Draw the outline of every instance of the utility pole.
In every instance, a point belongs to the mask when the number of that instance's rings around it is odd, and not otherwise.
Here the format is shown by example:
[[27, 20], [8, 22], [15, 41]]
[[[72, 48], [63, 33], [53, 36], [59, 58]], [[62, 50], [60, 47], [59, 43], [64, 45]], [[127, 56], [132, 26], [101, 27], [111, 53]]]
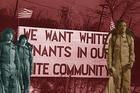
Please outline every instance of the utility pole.
[[18, 9], [18, 0], [16, 0], [16, 4], [14, 14], [14, 18], [16, 18], [16, 14]]
[[103, 15], [104, 12], [104, 10], [106, 7], [107, 9], [106, 4], [100, 4], [99, 6], [103, 7], [102, 8], [100, 17], [99, 21], [98, 30], [99, 33], [101, 30], [101, 24], [104, 13]]

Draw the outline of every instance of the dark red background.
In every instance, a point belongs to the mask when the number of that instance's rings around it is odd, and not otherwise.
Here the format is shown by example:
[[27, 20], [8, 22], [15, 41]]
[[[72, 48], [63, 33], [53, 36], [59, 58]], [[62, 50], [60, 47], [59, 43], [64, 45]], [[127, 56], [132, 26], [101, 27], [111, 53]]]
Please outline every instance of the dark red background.
[[[18, 25], [29, 26], [51, 28], [73, 29], [79, 30], [92, 31], [98, 31], [100, 15], [100, 13], [98, 14], [102, 9], [100, 5], [104, 3], [103, 0], [18, 0], [18, 5], [16, 10], [16, 0], [0, 0], [0, 32], [6, 27], [11, 27], [15, 29], [17, 32], [17, 29]], [[140, 22], [139, 13], [134, 16], [132, 16], [132, 23], [135, 24], [137, 20], [137, 24], [133, 26], [134, 25], [129, 26], [131, 27], [136, 36], [135, 41], [135, 45], [136, 61], [132, 70], [132, 85], [140, 85], [140, 76], [139, 72], [140, 62], [140, 37]], [[27, 8], [33, 10], [33, 13], [32, 18], [28, 19], [18, 19], [17, 17], [17, 13], [19, 9], [23, 9], [21, 8]], [[109, 31], [110, 22], [110, 18], [107, 18], [103, 17], [102, 20], [100, 31]], [[67, 6], [70, 10], [68, 20], [69, 25], [64, 25], [63, 21], [64, 22], [67, 22], [62, 19], [62, 15], [61, 11], [65, 8], [66, 10]], [[129, 25], [130, 21], [131, 20], [127, 20], [127, 18], [124, 18]], [[140, 5], [140, 2], [137, 2], [137, 5]], [[116, 19], [114, 20], [117, 20], [118, 15], [116, 15]], [[139, 8], [138, 6], [137, 10]]]

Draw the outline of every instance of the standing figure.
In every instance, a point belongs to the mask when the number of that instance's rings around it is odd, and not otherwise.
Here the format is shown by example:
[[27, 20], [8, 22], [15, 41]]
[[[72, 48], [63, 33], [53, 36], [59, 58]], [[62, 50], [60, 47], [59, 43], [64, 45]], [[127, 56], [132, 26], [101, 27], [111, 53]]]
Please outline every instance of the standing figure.
[[131, 71], [133, 64], [135, 60], [134, 45], [134, 36], [132, 32], [127, 28], [126, 24], [123, 20], [119, 20], [119, 22], [118, 20], [115, 26], [115, 29], [111, 32], [111, 36], [112, 35], [109, 41], [108, 52], [107, 62], [108, 66], [108, 70], [111, 76], [112, 74], [114, 82], [115, 89], [115, 93], [131, 93], [130, 87], [131, 83]]
[[21, 64], [21, 69], [20, 67], [21, 75], [21, 88], [23, 88], [23, 93], [29, 93], [30, 83], [30, 77], [32, 73], [32, 59], [33, 61], [32, 52], [32, 48], [31, 44], [28, 43], [28, 40], [26, 36], [24, 35], [20, 35], [19, 40], [17, 43], [17, 48], [19, 57]]
[[4, 86], [2, 80], [1, 69], [0, 70], [0, 93], [5, 93]]
[[13, 43], [13, 38], [14, 32], [13, 32], [14, 30], [10, 28], [6, 28], [2, 33], [0, 45], [0, 67], [1, 77], [2, 85], [3, 83], [5, 93], [21, 93], [21, 88], [20, 90], [18, 79], [17, 81], [18, 77], [17, 77], [18, 75], [20, 62], [18, 56], [17, 52], [16, 47]]

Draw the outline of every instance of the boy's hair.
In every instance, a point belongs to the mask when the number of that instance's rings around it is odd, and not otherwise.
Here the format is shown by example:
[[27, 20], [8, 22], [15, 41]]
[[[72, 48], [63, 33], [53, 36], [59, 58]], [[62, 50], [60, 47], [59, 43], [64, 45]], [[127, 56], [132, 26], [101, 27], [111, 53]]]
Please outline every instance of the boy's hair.
[[14, 29], [10, 28], [5, 28], [2, 32], [1, 37], [1, 41], [5, 41], [6, 39], [6, 35], [10, 33], [13, 35], [14, 35]]
[[117, 29], [121, 27], [121, 23], [125, 22], [125, 21], [121, 19], [119, 20], [115, 23], [115, 28]]
[[28, 39], [26, 35], [20, 35], [19, 40], [20, 43], [22, 39], [25, 38], [27, 41]]

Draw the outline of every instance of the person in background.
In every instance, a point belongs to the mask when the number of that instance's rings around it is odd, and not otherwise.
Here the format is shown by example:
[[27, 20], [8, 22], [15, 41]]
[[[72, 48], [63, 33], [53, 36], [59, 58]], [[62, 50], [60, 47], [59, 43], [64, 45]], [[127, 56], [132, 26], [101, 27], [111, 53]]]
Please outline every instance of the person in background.
[[32, 63], [33, 59], [32, 54], [32, 46], [29, 42], [28, 44], [28, 40], [26, 36], [27, 35], [20, 35], [19, 39], [16, 45], [17, 45], [17, 48], [19, 57], [21, 64], [21, 70], [20, 68], [21, 74], [21, 84], [20, 82], [21, 86], [22, 90], [23, 88], [22, 93], [29, 93], [30, 81], [30, 77], [32, 73]]
[[19, 78], [17, 77], [18, 75], [20, 62], [19, 59], [17, 52], [16, 47], [13, 43], [14, 31], [12, 28], [6, 28], [2, 33], [1, 37], [0, 48], [0, 64], [1, 80], [4, 87], [4, 93], [21, 93], [20, 85], [19, 84], [17, 79]]
[[131, 88], [130, 90], [131, 82], [131, 70], [135, 61], [134, 44], [134, 35], [127, 27], [126, 22], [122, 21], [124, 20], [119, 20], [115, 25], [115, 30], [114, 28], [111, 32], [111, 37], [109, 41], [107, 59], [108, 70], [111, 76], [113, 76], [114, 84], [115, 88], [115, 93], [131, 93]]

